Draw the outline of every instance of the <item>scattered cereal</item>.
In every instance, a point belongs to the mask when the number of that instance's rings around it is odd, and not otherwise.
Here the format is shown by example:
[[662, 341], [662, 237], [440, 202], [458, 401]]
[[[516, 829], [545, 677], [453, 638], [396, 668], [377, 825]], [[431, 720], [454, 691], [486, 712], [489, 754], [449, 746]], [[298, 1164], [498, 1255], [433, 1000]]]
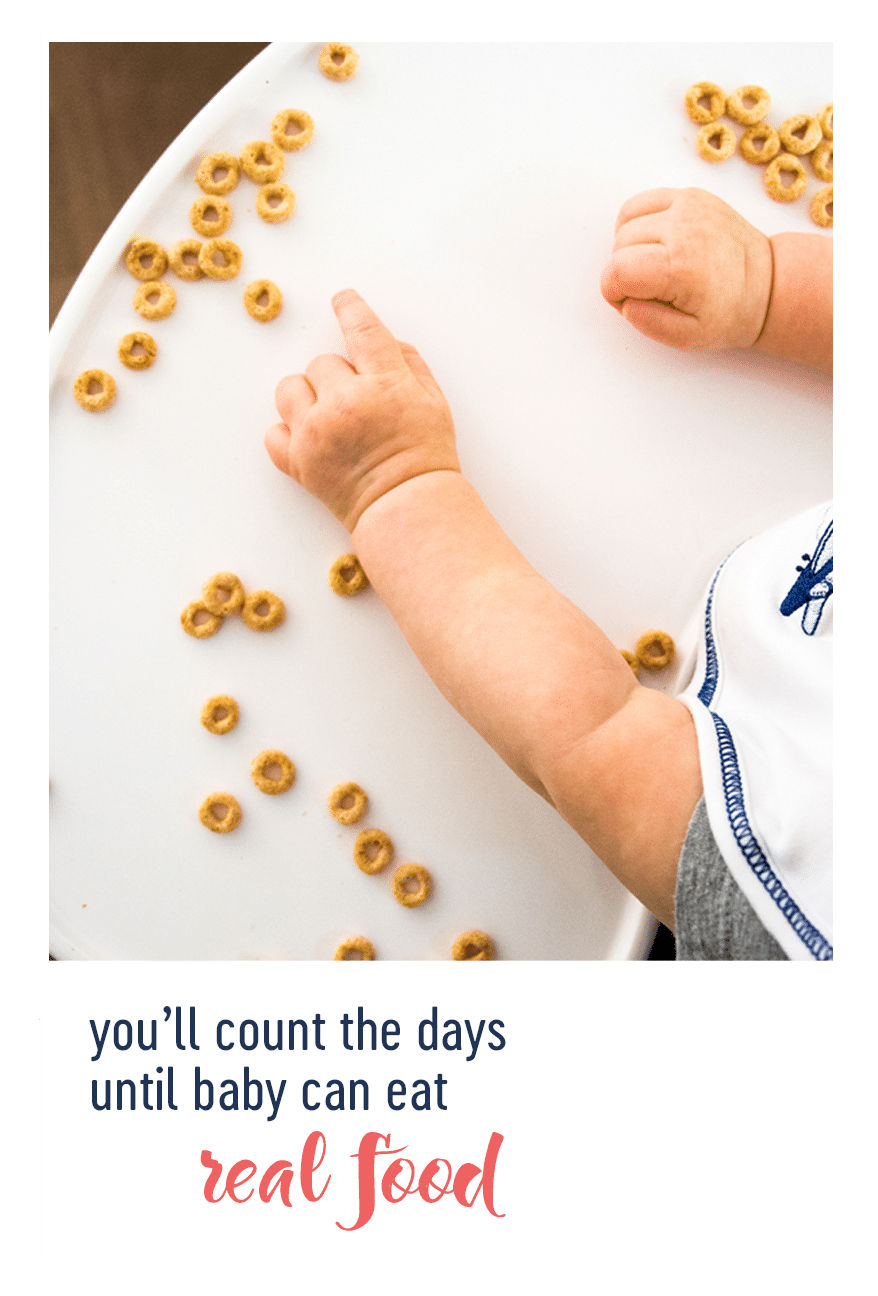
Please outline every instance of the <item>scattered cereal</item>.
[[224, 198], [206, 195], [194, 201], [189, 212], [190, 222], [197, 233], [210, 237], [218, 236], [224, 233], [232, 223], [233, 215], [231, 204]]
[[[432, 881], [428, 870], [419, 864], [407, 864], [399, 867], [395, 872], [392, 879], [392, 887], [394, 898], [405, 907], [416, 907], [424, 903], [428, 899], [432, 889]], [[414, 888], [410, 889], [411, 882], [415, 884]]]
[[241, 618], [250, 629], [258, 631], [268, 631], [280, 625], [285, 620], [285, 605], [278, 596], [267, 590], [258, 590], [246, 596], [241, 608]]
[[244, 146], [240, 155], [241, 167], [250, 179], [260, 184], [277, 181], [285, 168], [285, 160], [282, 150], [274, 143], [267, 141], [254, 141]]
[[765, 164], [777, 155], [780, 149], [780, 141], [777, 131], [765, 121], [749, 127], [739, 141], [740, 154], [749, 162], [760, 164]]
[[299, 151], [311, 142], [314, 132], [314, 121], [306, 111], [294, 109], [286, 109], [276, 114], [271, 123], [272, 138], [277, 145], [287, 151]]
[[239, 720], [239, 708], [237, 702], [230, 695], [215, 695], [207, 700], [202, 709], [200, 718], [203, 726], [210, 732], [214, 734], [223, 735], [235, 728]]
[[354, 859], [359, 869], [366, 874], [374, 875], [380, 872], [392, 860], [394, 851], [391, 840], [386, 833], [378, 829], [365, 829], [356, 839], [353, 850]]
[[359, 62], [359, 56], [351, 46], [338, 43], [328, 43], [322, 48], [319, 59], [319, 69], [328, 78], [339, 82], [348, 80], [356, 73]]
[[[754, 85], [747, 85], [739, 88], [728, 96], [726, 103], [726, 114], [735, 121], [746, 126], [754, 125], [764, 119], [771, 107], [771, 97], [764, 88]], [[744, 101], [749, 99], [753, 101], [749, 106]]]
[[620, 650], [622, 656], [631, 668], [636, 678], [639, 675], [639, 668], [640, 664], [636, 656], [625, 649]]
[[125, 335], [118, 344], [118, 353], [120, 361], [128, 368], [136, 370], [148, 368], [154, 363], [157, 353], [157, 347], [155, 341], [149, 334], [142, 332], [135, 332]]
[[[807, 178], [803, 165], [798, 158], [788, 153], [781, 153], [768, 163], [763, 174], [766, 190], [773, 199], [782, 202], [791, 202], [797, 199], [806, 188]], [[792, 184], [785, 186], [781, 181], [781, 174], [792, 173], [794, 177]]]
[[187, 605], [181, 614], [181, 623], [187, 634], [197, 638], [211, 637], [222, 627], [223, 618], [212, 613], [202, 600], [196, 600]]
[[833, 215], [832, 211], [833, 199], [833, 186], [829, 185], [815, 193], [811, 200], [809, 211], [812, 220], [818, 225], [825, 228], [831, 228], [833, 224]]
[[240, 247], [231, 240], [224, 238], [212, 238], [203, 244], [198, 255], [198, 264], [207, 277], [217, 280], [227, 280], [235, 277], [241, 268], [242, 256]]
[[282, 308], [282, 295], [279, 289], [272, 281], [262, 279], [253, 282], [247, 286], [242, 297], [248, 313], [255, 319], [261, 322], [268, 322], [274, 319], [280, 312]]
[[159, 278], [167, 268], [168, 263], [167, 256], [163, 248], [153, 240], [139, 239], [133, 242], [126, 257], [126, 266], [130, 273], [136, 278], [143, 281], [155, 280]]
[[241, 611], [245, 598], [244, 585], [237, 576], [230, 572], [219, 572], [203, 585], [202, 595], [205, 605], [215, 615], [224, 616]]
[[258, 789], [267, 794], [278, 794], [287, 790], [295, 781], [296, 771], [293, 762], [280, 750], [265, 750], [255, 757], [251, 764], [251, 776]]
[[833, 140], [833, 103], [828, 103], [817, 116], [824, 138], [829, 140]]
[[494, 958], [494, 945], [491, 937], [480, 931], [474, 930], [465, 933], [456, 940], [452, 949], [452, 959], [459, 961], [486, 961]]
[[363, 961], [374, 961], [376, 957], [373, 945], [366, 937], [358, 936], [344, 941], [337, 949], [334, 956], [334, 961], [353, 961], [358, 958]]
[[729, 127], [720, 122], [713, 122], [700, 127], [696, 137], [696, 147], [701, 157], [710, 162], [720, 162], [726, 160], [734, 153], [737, 141], [735, 135]]
[[216, 792], [207, 797], [199, 809], [199, 817], [203, 825], [214, 832], [221, 833], [230, 832], [239, 825], [241, 818], [241, 809], [237, 800], [230, 794], [222, 792]]
[[368, 806], [368, 797], [360, 786], [352, 782], [335, 785], [328, 799], [328, 807], [333, 817], [341, 824], [348, 825], [357, 823], [362, 817]]
[[345, 596], [352, 596], [369, 586], [369, 580], [357, 556], [353, 554], [344, 554], [333, 563], [329, 573], [329, 584], [336, 593]]
[[268, 223], [279, 223], [286, 220], [293, 214], [296, 204], [296, 195], [289, 186], [282, 182], [272, 182], [261, 187], [257, 193], [256, 207], [258, 215]]
[[168, 258], [170, 267], [180, 279], [188, 281], [196, 281], [204, 277], [204, 272], [198, 263], [198, 255], [203, 245], [200, 240], [193, 238], [186, 238], [172, 245], [168, 250]]
[[157, 320], [167, 318], [175, 308], [177, 299], [175, 290], [171, 285], [163, 281], [150, 281], [140, 284], [134, 295], [133, 302], [134, 309], [144, 318], [150, 320]]
[[240, 175], [240, 167], [238, 159], [232, 154], [227, 152], [216, 152], [209, 155], [200, 163], [195, 180], [204, 193], [215, 196], [229, 193], [237, 186]]
[[833, 141], [826, 139], [818, 144], [810, 156], [812, 168], [815, 174], [819, 179], [832, 182], [833, 176]]
[[116, 392], [115, 381], [109, 373], [100, 369], [89, 369], [79, 374], [73, 385], [74, 396], [82, 408], [90, 412], [99, 412], [108, 408], [115, 398]]
[[674, 642], [670, 636], [664, 632], [657, 630], [649, 630], [638, 639], [635, 649], [635, 654], [641, 665], [651, 670], [662, 669], [671, 663], [675, 654], [675, 647]]
[[[686, 111], [693, 122], [704, 124], [715, 121], [725, 112], [726, 102], [726, 96], [720, 87], [714, 83], [705, 81], [693, 84], [687, 91], [685, 97]], [[709, 106], [704, 106], [698, 102], [704, 98], [709, 99]]]
[[817, 117], [807, 114], [799, 114], [786, 119], [777, 130], [782, 145], [788, 153], [798, 156], [805, 155], [812, 152], [822, 138], [822, 131]]

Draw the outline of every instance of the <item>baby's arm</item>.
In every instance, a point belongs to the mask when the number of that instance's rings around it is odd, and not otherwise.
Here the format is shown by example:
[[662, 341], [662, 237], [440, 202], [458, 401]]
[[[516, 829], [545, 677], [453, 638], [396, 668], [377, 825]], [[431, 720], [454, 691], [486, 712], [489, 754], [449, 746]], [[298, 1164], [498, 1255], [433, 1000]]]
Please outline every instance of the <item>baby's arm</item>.
[[270, 429], [265, 441], [273, 462], [325, 502], [352, 534], [354, 546], [374, 586], [421, 661], [442, 692], [522, 779], [552, 803], [608, 866], [663, 921], [672, 927], [676, 865], [687, 825], [702, 788], [692, 716], [681, 702], [639, 685], [621, 655], [595, 624], [539, 575], [512, 544], [460, 471], [451, 416], [439, 387], [415, 349], [396, 341], [361, 298], [348, 290], [333, 300], [352, 361], [325, 355], [279, 385], [276, 402], [283, 422]]
[[783, 233], [768, 238], [716, 196], [700, 189], [654, 189], [637, 195], [624, 204], [617, 219], [613, 253], [601, 276], [601, 293], [625, 318], [648, 337], [685, 350], [712, 350], [730, 347], [752, 348], [832, 373], [832, 240], [820, 234]]

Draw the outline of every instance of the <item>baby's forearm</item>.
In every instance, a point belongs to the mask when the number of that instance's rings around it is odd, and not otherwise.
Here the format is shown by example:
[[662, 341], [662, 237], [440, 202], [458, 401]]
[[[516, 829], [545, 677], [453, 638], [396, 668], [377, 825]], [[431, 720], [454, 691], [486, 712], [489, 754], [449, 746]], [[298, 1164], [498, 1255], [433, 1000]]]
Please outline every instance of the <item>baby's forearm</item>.
[[769, 354], [801, 362], [831, 374], [833, 366], [833, 248], [831, 239], [819, 234], [785, 233], [770, 237], [773, 264], [771, 293], [766, 320], [754, 348]]

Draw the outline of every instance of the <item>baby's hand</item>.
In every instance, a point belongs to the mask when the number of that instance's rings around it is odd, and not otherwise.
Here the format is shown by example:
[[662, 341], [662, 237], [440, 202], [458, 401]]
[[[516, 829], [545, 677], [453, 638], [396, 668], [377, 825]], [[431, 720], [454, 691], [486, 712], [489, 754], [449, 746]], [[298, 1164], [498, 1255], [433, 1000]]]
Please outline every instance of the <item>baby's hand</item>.
[[368, 506], [398, 485], [421, 474], [439, 470], [460, 471], [451, 414], [440, 388], [414, 346], [398, 342], [358, 294], [346, 289], [332, 299], [352, 362], [332, 353], [315, 358], [302, 374], [288, 376], [276, 387], [276, 406], [282, 420], [267, 431], [264, 442], [273, 463], [321, 500], [351, 532]]
[[601, 274], [601, 294], [637, 329], [650, 338], [684, 350], [705, 350], [751, 346], [760, 335], [768, 311], [772, 282], [772, 253], [768, 238], [715, 195], [697, 188], [648, 190], [626, 201], [619, 213], [612, 256]]

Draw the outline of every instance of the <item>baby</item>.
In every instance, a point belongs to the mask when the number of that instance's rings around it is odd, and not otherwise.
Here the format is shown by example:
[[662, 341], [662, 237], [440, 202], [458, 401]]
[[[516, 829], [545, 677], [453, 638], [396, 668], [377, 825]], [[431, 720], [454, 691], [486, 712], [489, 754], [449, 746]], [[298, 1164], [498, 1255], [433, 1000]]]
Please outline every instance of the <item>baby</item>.
[[[640, 685], [619, 651], [588, 617], [537, 574], [500, 528], [460, 469], [451, 412], [425, 361], [411, 344], [398, 341], [354, 290], [343, 290], [332, 301], [351, 359], [322, 354], [276, 388], [279, 421], [264, 437], [272, 462], [324, 503], [346, 527], [370, 580], [438, 688], [520, 777], [560, 812], [611, 871], [677, 938], [678, 958], [832, 958], [828, 772], [829, 658], [831, 651], [831, 527], [825, 507], [742, 546], [720, 567], [707, 600], [701, 658], [690, 688], [677, 699]], [[629, 323], [650, 338], [687, 350], [752, 349], [832, 372], [832, 241], [827, 236], [789, 233], [767, 238], [717, 197], [698, 189], [655, 189], [631, 198], [620, 210], [612, 255], [601, 276], [601, 294]]]

